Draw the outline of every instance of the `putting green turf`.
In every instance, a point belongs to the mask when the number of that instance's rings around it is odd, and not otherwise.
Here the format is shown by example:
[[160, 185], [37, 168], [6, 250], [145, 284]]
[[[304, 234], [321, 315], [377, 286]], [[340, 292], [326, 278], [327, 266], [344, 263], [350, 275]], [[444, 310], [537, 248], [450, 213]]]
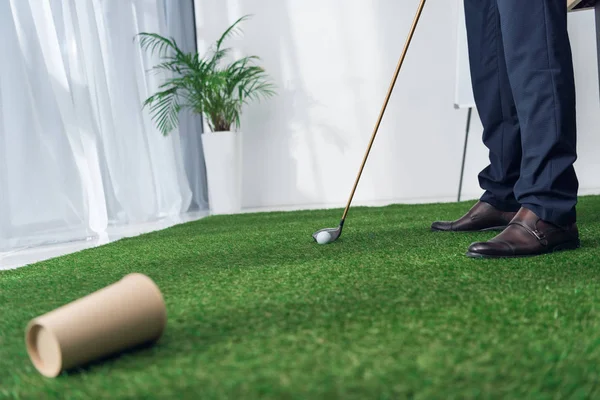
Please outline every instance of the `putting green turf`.
[[[600, 392], [600, 197], [582, 197], [578, 209], [583, 246], [580, 250], [539, 257], [513, 260], [472, 260], [463, 256], [469, 243], [493, 237], [494, 233], [430, 233], [431, 220], [456, 218], [474, 203], [434, 205], [409, 205], [352, 209], [341, 240], [322, 247], [313, 242], [310, 235], [317, 229], [337, 225], [341, 210], [253, 214], [212, 217], [0, 274], [0, 398], [44, 399], [121, 398], [351, 399], [434, 398], [599, 398]], [[168, 327], [157, 346], [127, 354], [51, 379], [41, 377], [29, 362], [24, 345], [24, 329], [28, 320], [112, 283], [131, 272], [142, 272], [154, 279], [163, 291], [168, 311]]]

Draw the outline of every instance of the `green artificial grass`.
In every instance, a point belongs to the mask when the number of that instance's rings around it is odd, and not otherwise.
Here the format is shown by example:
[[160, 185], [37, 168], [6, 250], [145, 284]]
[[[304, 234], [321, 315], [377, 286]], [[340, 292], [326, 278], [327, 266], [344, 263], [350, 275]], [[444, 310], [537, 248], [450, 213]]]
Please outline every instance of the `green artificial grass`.
[[[600, 241], [600, 197], [582, 197], [578, 210], [582, 249], [540, 257], [508, 260], [472, 260], [463, 255], [471, 242], [491, 238], [495, 233], [431, 233], [428, 226], [434, 220], [460, 217], [473, 203], [353, 208], [340, 241], [323, 247], [311, 241], [314, 230], [337, 225], [342, 210], [216, 216], [0, 274], [0, 398], [36, 399], [201, 398], [263, 399], [534, 398], [600, 398]], [[168, 312], [167, 331], [156, 346], [121, 355], [51, 379], [40, 376], [29, 361], [24, 344], [24, 328], [30, 319], [119, 280], [129, 272], [142, 272], [154, 279], [164, 294]]]

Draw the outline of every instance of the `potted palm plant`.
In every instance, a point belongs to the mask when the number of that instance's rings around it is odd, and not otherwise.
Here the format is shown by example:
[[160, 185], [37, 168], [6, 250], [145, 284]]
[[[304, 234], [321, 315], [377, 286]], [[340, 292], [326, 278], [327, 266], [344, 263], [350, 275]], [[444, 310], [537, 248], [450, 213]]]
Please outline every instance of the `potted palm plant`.
[[148, 107], [153, 120], [162, 134], [167, 135], [178, 126], [178, 117], [181, 110], [188, 109], [203, 116], [210, 131], [201, 134], [206, 166], [210, 208], [212, 214], [229, 214], [238, 212], [241, 208], [241, 166], [242, 162], [240, 120], [243, 107], [251, 102], [274, 95], [274, 85], [269, 81], [265, 70], [256, 64], [258, 56], [249, 56], [227, 63], [225, 61], [231, 49], [223, 47], [225, 40], [240, 30], [238, 25], [249, 16], [244, 16], [229, 27], [209, 50], [205, 57], [200, 57], [197, 52], [183, 52], [173, 38], [167, 38], [157, 34], [143, 32], [139, 34], [141, 48], [159, 56], [162, 61], [150, 70], [166, 73], [168, 78], [159, 86], [159, 90], [145, 100], [144, 107]]

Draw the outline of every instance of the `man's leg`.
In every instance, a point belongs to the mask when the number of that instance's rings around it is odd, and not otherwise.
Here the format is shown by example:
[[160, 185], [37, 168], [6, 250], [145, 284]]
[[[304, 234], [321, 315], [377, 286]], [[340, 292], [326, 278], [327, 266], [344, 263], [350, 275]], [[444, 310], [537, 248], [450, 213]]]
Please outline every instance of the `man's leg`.
[[515, 186], [515, 195], [522, 207], [506, 229], [496, 237], [486, 242], [475, 243], [470, 246], [467, 254], [472, 257], [509, 257], [534, 255], [579, 248], [579, 235], [575, 221], [578, 183], [573, 164], [576, 159], [576, 130], [574, 77], [570, 45], [567, 28], [567, 12], [564, 0], [497, 0], [509, 78], [521, 127], [522, 151], [521, 174]]
[[571, 51], [567, 28], [567, 12], [564, 0], [497, 0], [499, 11], [509, 77], [520, 121], [523, 153], [520, 177], [515, 186], [515, 195], [520, 204], [533, 212], [543, 220], [556, 224], [566, 226], [575, 222], [578, 182], [573, 165], [576, 159], [576, 112], [574, 75]]
[[521, 145], [520, 128], [505, 61], [504, 49], [497, 0], [465, 0], [465, 13], [473, 92], [478, 111], [483, 127], [483, 142], [489, 150], [490, 163], [479, 175], [480, 186], [486, 191], [480, 199], [503, 211], [517, 211], [520, 207], [512, 190], [519, 177], [521, 161]]
[[495, 0], [464, 0], [464, 7], [467, 31], [470, 66], [474, 97], [483, 127], [483, 141], [489, 150], [490, 163], [479, 175], [480, 185], [485, 191], [481, 199], [467, 214], [455, 221], [437, 221], [432, 224], [432, 231], [472, 231], [494, 229], [503, 229], [508, 224], [520, 207], [513, 193], [513, 188], [519, 177], [521, 158], [521, 139], [518, 119], [506, 68], [498, 7]]

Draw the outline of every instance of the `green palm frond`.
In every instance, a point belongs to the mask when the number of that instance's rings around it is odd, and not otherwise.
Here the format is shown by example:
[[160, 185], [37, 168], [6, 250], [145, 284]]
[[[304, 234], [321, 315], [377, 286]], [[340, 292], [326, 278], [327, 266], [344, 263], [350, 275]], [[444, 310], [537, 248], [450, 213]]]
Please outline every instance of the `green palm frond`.
[[169, 60], [171, 61], [166, 61], [156, 65], [151, 68], [148, 72], [153, 71], [151, 72], [160, 73], [166, 71], [174, 73], [179, 73], [180, 75], [182, 71], [182, 67], [180, 63], [176, 60]]
[[225, 40], [236, 34], [241, 33], [242, 33], [242, 30], [238, 26], [240, 23], [250, 18], [252, 16], [250, 15], [245, 15], [240, 18], [231, 25], [221, 36], [217, 41], [216, 43], [217, 49], [221, 48], [221, 47]]
[[153, 119], [157, 125], [158, 129], [165, 135], [166, 135], [178, 126], [178, 117], [181, 107], [177, 94], [178, 89], [175, 85], [168, 89], [158, 92], [149, 98], [144, 102], [144, 106], [149, 106], [150, 111]]
[[261, 59], [256, 56], [245, 57], [235, 61], [224, 67], [220, 67], [232, 49], [222, 47], [227, 39], [241, 32], [239, 24], [250, 17], [247, 15], [238, 19], [224, 32], [203, 58], [197, 53], [182, 52], [173, 38], [167, 38], [157, 34], [144, 32], [139, 34], [141, 48], [160, 57], [163, 61], [152, 67], [150, 71], [166, 75], [165, 83], [159, 87], [160, 91], [149, 97], [144, 103], [144, 107], [149, 107], [152, 117], [162, 134], [166, 135], [178, 126], [178, 114], [182, 109], [187, 108], [198, 114], [204, 115], [211, 131], [224, 131], [240, 127], [240, 118], [243, 105], [275, 95], [275, 86], [269, 81], [265, 70], [254, 64]]
[[143, 50], [148, 51], [152, 54], [157, 53], [161, 57], [167, 56], [169, 51], [176, 52], [181, 52], [173, 38], [167, 38], [155, 33], [140, 32], [137, 36], [141, 36], [140, 43]]

